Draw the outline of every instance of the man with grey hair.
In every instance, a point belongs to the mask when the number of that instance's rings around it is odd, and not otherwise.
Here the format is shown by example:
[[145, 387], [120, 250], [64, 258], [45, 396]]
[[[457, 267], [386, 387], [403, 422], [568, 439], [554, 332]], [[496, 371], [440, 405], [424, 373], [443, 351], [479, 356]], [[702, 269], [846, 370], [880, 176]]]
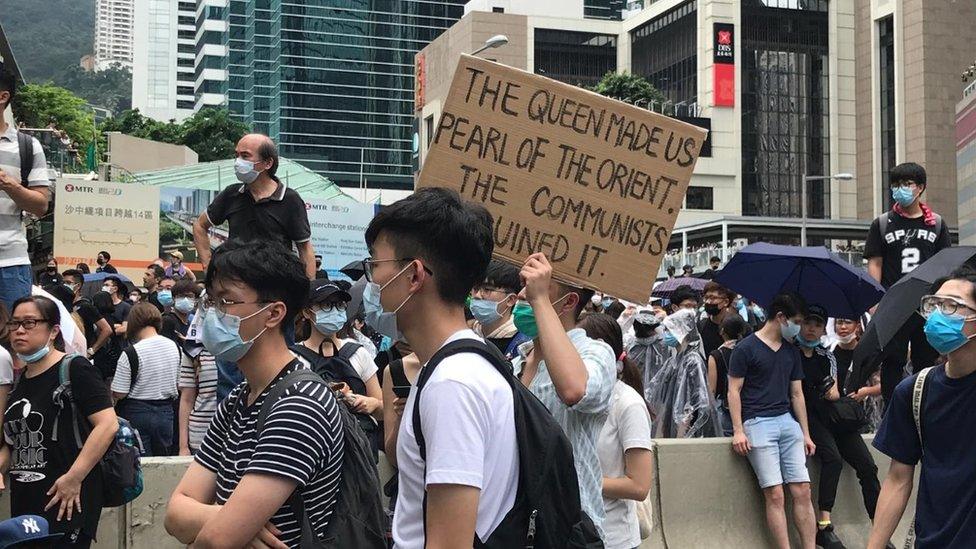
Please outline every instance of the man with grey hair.
[[[235, 148], [235, 173], [240, 183], [231, 185], [222, 190], [193, 224], [194, 245], [205, 271], [211, 258], [211, 245], [208, 230], [227, 221], [228, 237], [244, 241], [268, 240], [281, 242], [287, 248], [296, 250], [305, 267], [306, 275], [312, 280], [316, 270], [314, 249], [311, 243], [311, 232], [304, 200], [275, 175], [279, 162], [278, 151], [273, 141], [266, 135], [254, 133], [242, 136]], [[223, 399], [242, 378], [234, 363], [218, 361], [218, 399]], [[292, 326], [284, 335], [293, 340], [295, 330]]]

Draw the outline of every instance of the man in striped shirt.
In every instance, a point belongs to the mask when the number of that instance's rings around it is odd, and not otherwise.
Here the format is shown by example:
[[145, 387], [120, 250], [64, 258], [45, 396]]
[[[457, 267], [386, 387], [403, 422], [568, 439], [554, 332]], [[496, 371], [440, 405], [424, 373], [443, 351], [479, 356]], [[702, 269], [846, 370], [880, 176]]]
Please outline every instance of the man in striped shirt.
[[[272, 406], [260, 433], [255, 431], [260, 409], [272, 388], [291, 371], [310, 368], [287, 349], [283, 329], [306, 304], [308, 283], [301, 261], [277, 242], [241, 242], [230, 240], [214, 252], [206, 277], [207, 295], [203, 310], [202, 343], [218, 359], [236, 361], [245, 378], [220, 405], [198, 452], [170, 500], [166, 518], [167, 531], [182, 542], [199, 548], [251, 546], [281, 548], [299, 548], [303, 521], [307, 520], [312, 531], [321, 539], [325, 533], [336, 504], [343, 454], [343, 438], [337, 401], [323, 381], [301, 381], [290, 387]], [[297, 491], [304, 505], [304, 515], [292, 508], [288, 499]]]
[[45, 157], [40, 144], [35, 138], [31, 137], [33, 152], [30, 169], [26, 181], [22, 181], [21, 152], [16, 128], [8, 124], [2, 114], [11, 102], [16, 92], [16, 77], [8, 72], [0, 70], [0, 300], [9, 310], [14, 301], [31, 293], [32, 273], [24, 225], [22, 219], [22, 211], [41, 217], [46, 213], [51, 194], [49, 177]]

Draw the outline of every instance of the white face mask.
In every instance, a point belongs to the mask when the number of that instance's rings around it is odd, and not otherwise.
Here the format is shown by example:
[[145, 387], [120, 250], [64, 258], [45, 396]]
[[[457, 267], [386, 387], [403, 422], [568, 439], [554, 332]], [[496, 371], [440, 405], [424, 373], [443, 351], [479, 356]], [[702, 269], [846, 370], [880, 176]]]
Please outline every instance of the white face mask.
[[856, 333], [852, 333], [842, 337], [841, 336], [837, 336], [838, 341], [843, 344], [848, 344], [855, 340], [856, 338]]

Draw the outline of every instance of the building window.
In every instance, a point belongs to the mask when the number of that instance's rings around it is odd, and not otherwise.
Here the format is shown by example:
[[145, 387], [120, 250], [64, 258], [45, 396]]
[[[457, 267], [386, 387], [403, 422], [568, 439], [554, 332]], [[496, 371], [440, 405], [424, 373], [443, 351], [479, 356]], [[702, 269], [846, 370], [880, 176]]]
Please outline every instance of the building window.
[[681, 5], [644, 24], [631, 32], [632, 48], [632, 66], [634, 74], [642, 75], [667, 96], [668, 100], [676, 104], [690, 105], [697, 102], [697, 30], [696, 2], [692, 1]]
[[492, 12], [495, 13], [504, 13], [504, 8], [502, 7], [492, 7]]
[[595, 85], [605, 73], [616, 71], [616, 36], [591, 33], [548, 29], [536, 28], [535, 33], [535, 72], [559, 81], [583, 87]]
[[713, 210], [713, 187], [689, 186], [686, 195], [686, 209]]
[[627, 2], [624, 0], [584, 0], [584, 17], [590, 19], [621, 20], [622, 16], [622, 11]]
[[880, 108], [880, 125], [881, 183], [882, 187], [881, 192], [886, 211], [891, 205], [891, 199], [888, 190], [890, 171], [896, 164], [895, 90], [894, 41], [894, 32], [893, 17], [889, 16], [879, 22]]
[[434, 132], [434, 118], [432, 114], [424, 119], [424, 128], [426, 143], [428, 150], [432, 141]]
[[[828, 21], [825, 2], [814, 1], [765, 0], [764, 4], [750, 3], [742, 7], [742, 93], [742, 147], [743, 211], [745, 215], [784, 217], [800, 217], [802, 206], [800, 192], [804, 175], [824, 175], [829, 168]], [[815, 181], [808, 185], [808, 217], [829, 218], [829, 181]]]

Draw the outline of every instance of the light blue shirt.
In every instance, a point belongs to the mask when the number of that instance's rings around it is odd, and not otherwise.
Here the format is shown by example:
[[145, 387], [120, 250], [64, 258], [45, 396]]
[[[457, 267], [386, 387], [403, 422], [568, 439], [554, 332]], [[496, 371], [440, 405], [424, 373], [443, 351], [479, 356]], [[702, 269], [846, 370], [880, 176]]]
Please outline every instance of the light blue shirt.
[[[613, 388], [616, 381], [616, 359], [610, 346], [602, 341], [590, 339], [582, 329], [572, 329], [567, 335], [581, 357], [588, 375], [586, 390], [581, 400], [571, 407], [560, 401], [544, 360], [539, 363], [538, 370], [529, 387], [530, 391], [546, 405], [555, 419], [561, 426], [573, 446], [582, 508], [593, 521], [602, 537], [605, 514], [602, 495], [603, 474], [597, 451], [598, 439], [608, 416]], [[514, 359], [513, 364], [516, 373], [521, 372], [526, 357], [533, 347], [533, 342], [528, 342], [519, 347], [519, 356]]]

